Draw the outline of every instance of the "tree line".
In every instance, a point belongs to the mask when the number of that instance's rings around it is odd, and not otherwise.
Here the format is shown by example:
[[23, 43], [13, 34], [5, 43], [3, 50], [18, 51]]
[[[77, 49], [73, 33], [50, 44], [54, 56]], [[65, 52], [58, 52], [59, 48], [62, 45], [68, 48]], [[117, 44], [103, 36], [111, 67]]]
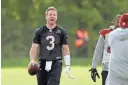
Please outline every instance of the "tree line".
[[68, 33], [69, 37], [69, 43], [72, 55], [76, 56], [75, 55], [75, 46], [74, 48], [75, 33], [78, 28], [83, 27], [89, 32], [89, 37], [88, 52], [88, 56], [91, 57], [93, 53], [99, 34], [99, 30], [106, 28], [108, 28], [110, 24], [110, 22], [114, 17], [116, 15], [123, 12], [127, 12], [128, 7], [127, 2], [128, 4], [128, 0], [2, 0], [1, 3], [1, 38], [2, 58], [17, 57], [28, 57], [29, 55], [29, 50], [31, 46], [33, 33], [35, 29], [45, 24], [45, 11], [49, 6], [53, 6], [57, 8], [58, 12], [58, 24], [65, 28]]

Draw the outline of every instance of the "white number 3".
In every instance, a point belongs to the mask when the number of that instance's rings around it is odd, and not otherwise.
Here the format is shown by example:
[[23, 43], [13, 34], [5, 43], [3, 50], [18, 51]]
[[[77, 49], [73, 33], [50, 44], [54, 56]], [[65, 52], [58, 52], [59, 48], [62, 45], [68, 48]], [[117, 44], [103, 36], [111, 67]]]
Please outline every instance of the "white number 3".
[[49, 41], [50, 45], [51, 46], [47, 46], [48, 51], [49, 50], [53, 50], [55, 46], [54, 40], [55, 42], [55, 37], [53, 36], [48, 36], [47, 35], [46, 40], [51, 40]]

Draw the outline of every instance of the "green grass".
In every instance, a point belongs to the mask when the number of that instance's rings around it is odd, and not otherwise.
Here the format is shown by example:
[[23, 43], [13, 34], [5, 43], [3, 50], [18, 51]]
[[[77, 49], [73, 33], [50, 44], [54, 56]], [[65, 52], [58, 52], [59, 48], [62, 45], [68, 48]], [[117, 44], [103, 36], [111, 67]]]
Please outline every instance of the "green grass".
[[[15, 58], [2, 58], [2, 64], [1, 62], [2, 67], [1, 72], [2, 70], [1, 78], [2, 76], [1, 82], [2, 80], [2, 85], [37, 85], [36, 80], [36, 76], [29, 76], [27, 72], [27, 68], [29, 61], [29, 57], [27, 58], [19, 58], [13, 57]], [[66, 73], [62, 72], [60, 85], [101, 85], [101, 77], [99, 80], [98, 78], [96, 83], [94, 83], [91, 79], [90, 72], [88, 71], [91, 67], [91, 62], [92, 58], [72, 58], [71, 67], [71, 72], [75, 79], [69, 79]], [[100, 75], [101, 72], [101, 67], [99, 65], [98, 71]]]
[[[2, 68], [10, 68], [14, 67], [12, 68], [17, 67], [26, 67], [28, 65], [29, 61], [29, 57], [25, 58], [26, 57], [20, 58], [22, 57], [18, 58], [14, 57], [12, 58], [2, 58], [1, 61]], [[75, 58], [77, 57], [71, 59], [71, 65], [74, 66], [90, 66], [91, 64], [91, 62], [92, 58]]]
[[[27, 68], [2, 68], [2, 77], [1, 75], [2, 79], [2, 85], [37, 85], [36, 80], [36, 76], [29, 76], [27, 72]], [[72, 66], [71, 71], [71, 72], [75, 79], [69, 79], [66, 73], [65, 74], [63, 70], [62, 73], [61, 78], [61, 82], [60, 85], [101, 85], [101, 78], [96, 80], [98, 81], [95, 83], [91, 80], [90, 74], [88, 70], [90, 69], [90, 66]], [[98, 69], [100, 74], [101, 71], [101, 68]]]
[[1, 58], [1, 67], [4, 68], [9, 68], [22, 67], [26, 67], [27, 66], [29, 62], [29, 58], [22, 57], [24, 58], [18, 57], [13, 57], [9, 58]]

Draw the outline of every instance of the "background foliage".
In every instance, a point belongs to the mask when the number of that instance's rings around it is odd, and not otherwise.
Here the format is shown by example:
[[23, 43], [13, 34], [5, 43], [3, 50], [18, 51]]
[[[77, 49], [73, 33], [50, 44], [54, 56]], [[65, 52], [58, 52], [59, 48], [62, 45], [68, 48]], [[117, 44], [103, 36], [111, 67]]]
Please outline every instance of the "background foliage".
[[29, 50], [31, 46], [33, 31], [40, 26], [45, 24], [45, 17], [44, 13], [46, 9], [50, 6], [54, 6], [57, 8], [59, 17], [58, 20], [58, 24], [62, 26], [62, 27], [66, 29], [69, 35], [69, 43], [71, 51], [72, 56], [75, 57], [75, 45], [74, 47], [75, 31], [80, 27], [84, 27], [89, 33], [89, 37], [90, 39], [88, 49], [88, 56], [91, 57], [93, 53], [98, 36], [99, 30], [109, 27], [109, 24], [111, 20], [112, 20], [114, 16], [122, 12], [127, 12], [128, 7], [127, 2], [128, 4], [128, 0], [2, 0], [2, 9], [1, 14], [2, 20], [2, 30], [1, 28], [2, 34], [1, 33], [2, 41], [2, 59], [4, 58], [9, 59], [7, 58], [18, 57], [28, 57], [29, 55]]

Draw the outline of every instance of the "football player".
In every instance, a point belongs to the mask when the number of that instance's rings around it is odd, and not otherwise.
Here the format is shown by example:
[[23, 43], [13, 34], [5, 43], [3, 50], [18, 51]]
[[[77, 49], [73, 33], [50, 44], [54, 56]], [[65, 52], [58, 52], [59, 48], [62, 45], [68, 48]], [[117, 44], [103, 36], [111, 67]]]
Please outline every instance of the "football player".
[[119, 24], [119, 19], [120, 15], [115, 16], [114, 18], [111, 22], [111, 24], [109, 28], [101, 30], [100, 33], [100, 35], [95, 49], [92, 61], [92, 68], [88, 71], [91, 71], [91, 77], [94, 82], [96, 82], [96, 75], [99, 79], [100, 78], [99, 73], [98, 75], [97, 68], [96, 70], [98, 64], [101, 59], [102, 61], [102, 74], [101, 72], [102, 78], [102, 85], [105, 85], [105, 83], [108, 73], [108, 67], [109, 59], [111, 51], [110, 50], [110, 46], [108, 44], [108, 34], [112, 31], [116, 29], [119, 25], [118, 22]]
[[39, 66], [40, 64], [39, 70], [37, 74], [37, 79], [38, 85], [59, 85], [60, 81], [61, 74], [62, 68], [62, 51], [64, 55], [65, 66], [66, 64], [65, 72], [68, 74], [69, 78], [73, 78], [70, 73], [70, 53], [68, 43], [68, 36], [66, 32], [62, 27], [58, 26], [56, 22], [57, 20], [57, 12], [56, 8], [52, 7], [50, 7], [46, 10], [45, 15], [46, 13], [46, 24], [43, 26], [35, 30], [33, 40], [32, 46], [30, 50], [30, 63], [35, 63], [36, 61], [37, 51], [39, 47]]
[[121, 26], [114, 31], [112, 32], [108, 35], [108, 43], [111, 48], [111, 52], [110, 59], [109, 68], [108, 79], [107, 77], [108, 81], [107, 80], [106, 85], [128, 85], [128, 13], [123, 13], [125, 14], [122, 14], [119, 21], [119, 26]]

